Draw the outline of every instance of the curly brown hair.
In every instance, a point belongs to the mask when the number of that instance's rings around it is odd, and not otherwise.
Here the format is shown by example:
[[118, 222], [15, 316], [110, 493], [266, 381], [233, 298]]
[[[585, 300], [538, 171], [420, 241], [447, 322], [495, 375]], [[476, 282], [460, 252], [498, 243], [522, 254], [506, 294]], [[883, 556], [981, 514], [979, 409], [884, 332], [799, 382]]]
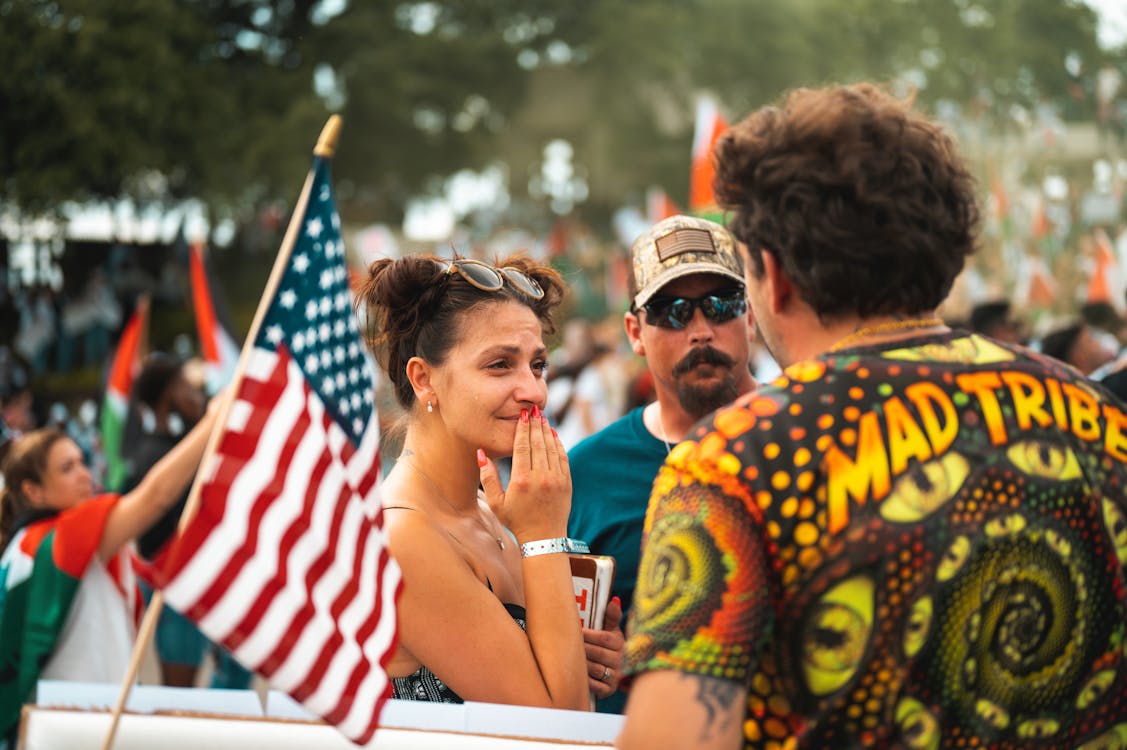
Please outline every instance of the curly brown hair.
[[563, 299], [564, 282], [557, 271], [522, 255], [515, 255], [494, 262], [495, 268], [515, 268], [538, 283], [544, 293], [542, 298], [534, 299], [513, 288], [508, 281], [497, 291], [484, 291], [472, 285], [459, 274], [446, 272], [449, 261], [429, 254], [402, 258], [377, 260], [369, 266], [367, 278], [358, 297], [358, 305], [367, 305], [369, 344], [392, 383], [397, 400], [402, 407], [410, 409], [415, 400], [414, 390], [406, 374], [406, 363], [416, 355], [435, 365], [441, 365], [461, 334], [461, 324], [466, 312], [488, 303], [507, 300], [515, 301], [529, 307], [537, 316], [546, 334], [555, 333], [553, 312]]
[[794, 90], [778, 106], [758, 110], [730, 129], [714, 147], [717, 170], [714, 187], [720, 205], [731, 212], [729, 228], [749, 248], [756, 277], [765, 271], [759, 248], [773, 254], [802, 297], [823, 320], [854, 313], [864, 317], [895, 313], [917, 314], [934, 309], [947, 296], [967, 257], [975, 251], [979, 220], [974, 181], [947, 134], [938, 125], [913, 112], [911, 105], [870, 84]]

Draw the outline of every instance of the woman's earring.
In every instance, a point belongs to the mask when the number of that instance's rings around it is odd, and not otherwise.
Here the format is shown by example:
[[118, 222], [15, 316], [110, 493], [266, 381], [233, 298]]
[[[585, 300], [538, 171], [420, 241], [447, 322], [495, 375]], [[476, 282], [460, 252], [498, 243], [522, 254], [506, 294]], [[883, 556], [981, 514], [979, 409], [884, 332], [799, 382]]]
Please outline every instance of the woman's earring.
[[429, 399], [427, 402], [427, 412], [432, 414], [433, 410], [433, 405], [432, 403]]

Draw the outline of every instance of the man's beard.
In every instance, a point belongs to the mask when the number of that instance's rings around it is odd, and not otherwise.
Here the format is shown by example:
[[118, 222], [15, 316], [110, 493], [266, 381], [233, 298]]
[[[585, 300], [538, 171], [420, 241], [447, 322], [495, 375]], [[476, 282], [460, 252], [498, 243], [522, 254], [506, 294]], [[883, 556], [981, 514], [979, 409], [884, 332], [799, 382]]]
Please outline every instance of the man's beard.
[[[724, 353], [710, 346], [702, 346], [694, 349], [673, 367], [672, 374], [676, 382], [677, 397], [683, 409], [697, 420], [734, 400], [740, 395], [736, 384], [735, 361]], [[699, 364], [708, 364], [722, 369], [721, 380], [715, 384], [705, 385], [688, 383], [681, 378]]]

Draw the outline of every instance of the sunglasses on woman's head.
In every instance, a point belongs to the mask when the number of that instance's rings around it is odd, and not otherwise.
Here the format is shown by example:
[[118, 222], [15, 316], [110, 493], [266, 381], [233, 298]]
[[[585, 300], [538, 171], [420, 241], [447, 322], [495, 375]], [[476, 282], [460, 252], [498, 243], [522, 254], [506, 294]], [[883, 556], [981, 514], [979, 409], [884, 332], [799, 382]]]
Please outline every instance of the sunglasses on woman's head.
[[693, 317], [695, 310], [699, 308], [706, 318], [713, 323], [721, 323], [729, 321], [747, 312], [747, 302], [745, 292], [741, 289], [720, 291], [694, 298], [682, 297], [655, 297], [643, 306], [648, 324], [658, 327], [673, 329], [683, 329]]
[[469, 284], [480, 290], [490, 292], [499, 291], [507, 280], [511, 287], [532, 299], [540, 300], [544, 295], [544, 291], [536, 280], [514, 267], [505, 267], [497, 268], [483, 261], [472, 259], [458, 259], [451, 261], [438, 261], [444, 268], [446, 274], [457, 273]]

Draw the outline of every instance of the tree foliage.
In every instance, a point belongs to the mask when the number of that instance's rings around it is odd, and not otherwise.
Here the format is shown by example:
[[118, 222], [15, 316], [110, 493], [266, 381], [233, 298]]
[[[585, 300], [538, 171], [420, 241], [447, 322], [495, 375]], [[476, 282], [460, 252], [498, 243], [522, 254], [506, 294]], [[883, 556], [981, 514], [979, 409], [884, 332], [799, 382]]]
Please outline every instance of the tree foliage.
[[[788, 87], [872, 78], [914, 86], [925, 105], [949, 102], [997, 126], [1048, 101], [1070, 117], [1090, 117], [1090, 75], [1108, 59], [1123, 67], [1126, 56], [1097, 48], [1095, 14], [1079, 0], [791, 0], [785, 3], [738, 0], [458, 0], [355, 0], [332, 12], [323, 0], [0, 0], [0, 46], [7, 54], [0, 71], [0, 200], [35, 213], [74, 199], [112, 199], [126, 195], [159, 202], [198, 196], [220, 210], [237, 212], [264, 202], [293, 199], [317, 132], [330, 111], [340, 110], [346, 119], [335, 167], [343, 207], [363, 220], [396, 220], [410, 197], [459, 169], [507, 160], [518, 195], [538, 138], [566, 137], [604, 185], [592, 185], [592, 201], [605, 209], [654, 183], [683, 200], [695, 97], [711, 91], [731, 118], [774, 100]], [[533, 137], [517, 131], [531, 103], [550, 100], [573, 95]], [[556, 82], [545, 71], [569, 70], [574, 90], [540, 90]]]

